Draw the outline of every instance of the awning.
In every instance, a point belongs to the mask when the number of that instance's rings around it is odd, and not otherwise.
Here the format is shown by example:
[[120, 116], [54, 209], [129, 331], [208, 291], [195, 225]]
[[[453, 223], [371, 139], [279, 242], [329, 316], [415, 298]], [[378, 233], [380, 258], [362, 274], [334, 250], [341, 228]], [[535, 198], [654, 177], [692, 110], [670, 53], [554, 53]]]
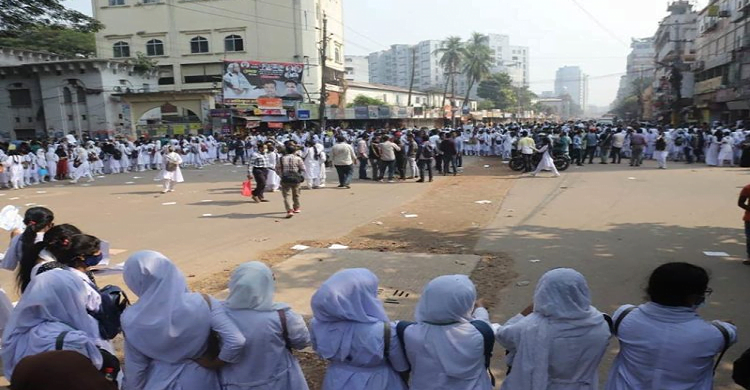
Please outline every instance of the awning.
[[242, 119], [248, 121], [261, 121], [261, 117], [253, 116], [234, 116], [234, 118], [237, 118]]
[[729, 110], [750, 110], [750, 103], [746, 100], [742, 100], [738, 101], [732, 101], [726, 102], [726, 104]]

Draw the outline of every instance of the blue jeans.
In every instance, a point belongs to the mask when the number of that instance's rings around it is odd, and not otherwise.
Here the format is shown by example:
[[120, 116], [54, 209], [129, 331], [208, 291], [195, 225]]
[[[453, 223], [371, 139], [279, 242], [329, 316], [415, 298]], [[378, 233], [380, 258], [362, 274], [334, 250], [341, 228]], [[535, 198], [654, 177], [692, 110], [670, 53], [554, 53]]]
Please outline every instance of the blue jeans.
[[396, 161], [382, 161], [381, 159], [380, 165], [380, 169], [379, 178], [381, 181], [384, 177], [387, 168], [388, 174], [388, 180], [391, 181], [394, 179], [394, 174], [396, 163]]
[[750, 259], [750, 221], [745, 221], [745, 230], [746, 242], [746, 246], [747, 258]]
[[362, 180], [368, 179], [367, 176], [367, 166], [368, 158], [366, 157], [359, 157], [359, 164], [360, 162], [359, 171], [359, 179]]
[[339, 180], [339, 184], [342, 186], [349, 186], [351, 182], [353, 174], [353, 165], [336, 165], [335, 168], [336, 168]]

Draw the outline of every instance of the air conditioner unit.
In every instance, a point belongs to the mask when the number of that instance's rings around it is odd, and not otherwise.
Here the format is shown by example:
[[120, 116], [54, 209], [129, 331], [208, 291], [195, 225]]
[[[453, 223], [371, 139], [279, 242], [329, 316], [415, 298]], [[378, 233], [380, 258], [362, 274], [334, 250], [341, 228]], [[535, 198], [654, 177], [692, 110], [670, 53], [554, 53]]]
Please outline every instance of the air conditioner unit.
[[126, 88], [125, 91], [127, 93], [132, 93], [132, 89], [130, 88]]
[[122, 92], [122, 88], [118, 86], [115, 86], [113, 89], [114, 92]]

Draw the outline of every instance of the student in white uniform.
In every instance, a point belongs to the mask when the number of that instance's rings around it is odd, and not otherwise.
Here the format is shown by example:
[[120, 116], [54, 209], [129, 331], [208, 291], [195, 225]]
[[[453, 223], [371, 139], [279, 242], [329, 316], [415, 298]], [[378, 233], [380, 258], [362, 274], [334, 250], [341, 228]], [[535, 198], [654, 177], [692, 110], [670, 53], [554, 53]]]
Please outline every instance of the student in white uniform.
[[[400, 330], [407, 359], [411, 366], [410, 390], [442, 389], [461, 390], [489, 390], [493, 388], [493, 384], [485, 366], [485, 340], [494, 343], [493, 333], [489, 323], [489, 314], [482, 306], [474, 309], [477, 298], [474, 284], [464, 275], [445, 275], [432, 280], [424, 289], [415, 313], [417, 323]], [[485, 335], [480, 331], [480, 327], [484, 329]], [[399, 323], [399, 328], [403, 327], [404, 323]]]
[[97, 369], [101, 369], [104, 362], [103, 356], [112, 357], [107, 352], [103, 352], [97, 344], [99, 330], [96, 321], [87, 314], [85, 291], [81, 279], [69, 272], [47, 272], [34, 280], [23, 295], [10, 318], [3, 333], [1, 354], [4, 365], [4, 375], [8, 378], [12, 377], [14, 368], [23, 357], [58, 349], [73, 351], [87, 357]]
[[184, 182], [183, 174], [182, 176], [180, 165], [183, 161], [181, 156], [174, 151], [174, 147], [170, 146], [167, 149], [167, 153], [163, 156], [164, 160], [164, 166], [160, 174], [160, 179], [164, 181], [164, 189], [161, 193], [173, 192], [176, 184], [177, 183]]
[[534, 176], [538, 175], [542, 171], [551, 171], [555, 177], [559, 177], [560, 175], [554, 163], [554, 161], [550, 153], [550, 141], [548, 137], [543, 137], [541, 141], [543, 146], [535, 152], [542, 153], [542, 157], [535, 170], [531, 175]]
[[389, 320], [383, 307], [383, 303], [377, 298], [378, 278], [368, 269], [345, 269], [334, 274], [322, 284], [313, 296], [311, 302], [313, 317], [310, 330], [314, 349], [321, 357], [329, 362], [322, 388], [324, 390], [406, 390], [406, 386], [397, 371], [405, 371], [408, 367], [398, 343], [395, 327]]
[[24, 182], [24, 170], [23, 165], [24, 161], [24, 157], [22, 156], [14, 149], [9, 151], [9, 156], [3, 163], [9, 173], [9, 178], [10, 184], [13, 189], [22, 189], [25, 187]]
[[713, 388], [714, 358], [736, 341], [736, 327], [729, 323], [718, 321], [709, 322], [701, 318], [696, 309], [705, 304], [712, 290], [708, 287], [709, 277], [705, 269], [688, 263], [668, 263], [658, 267], [650, 276], [647, 291], [649, 302], [638, 306], [626, 305], [619, 308], [613, 315], [616, 336], [619, 340], [620, 350], [610, 371], [606, 390], [651, 390], [674, 389], [709, 390]]
[[561, 268], [547, 272], [540, 278], [534, 294], [533, 305], [501, 326], [495, 326], [497, 342], [510, 352], [506, 360], [511, 369], [501, 388], [511, 390], [585, 390], [596, 389], [599, 364], [607, 348], [611, 335], [608, 323], [603, 314], [591, 305], [590, 292], [584, 276], [572, 269]]
[[[140, 299], [125, 310], [122, 316], [122, 328], [125, 335], [125, 381], [123, 389], [128, 390], [155, 389], [187, 389], [220, 390], [218, 372], [200, 365], [216, 367], [221, 363], [235, 363], [239, 361], [246, 340], [226, 313], [222, 304], [213, 298], [189, 291], [184, 277], [174, 264], [162, 254], [152, 251], [135, 252], [125, 263], [123, 277], [126, 284]], [[220, 341], [220, 350], [217, 362], [208, 362], [202, 357], [207, 349], [211, 330], [218, 333]]]
[[53, 144], [48, 146], [46, 154], [46, 159], [51, 183], [52, 182], [57, 181], [55, 177], [57, 172], [57, 165], [59, 161], [59, 156], [55, 152], [57, 147]]
[[23, 251], [23, 255], [20, 260], [18, 270], [16, 277], [18, 288], [23, 293], [29, 284], [36, 276], [41, 266], [47, 263], [57, 261], [58, 257], [62, 258], [71, 246], [71, 240], [73, 236], [83, 234], [78, 228], [69, 224], [54, 225], [44, 235], [44, 239], [30, 250]]
[[95, 181], [91, 171], [91, 164], [89, 161], [88, 153], [86, 149], [80, 146], [74, 148], [71, 158], [72, 158], [74, 162], [74, 166], [73, 170], [71, 174], [72, 177], [71, 184], [75, 184], [83, 177], [88, 177], [88, 182], [91, 182]]
[[326, 154], [322, 145], [308, 141], [307, 146], [304, 150], [301, 157], [303, 158], [305, 166], [305, 180], [309, 189], [313, 189], [325, 186], [325, 181], [321, 179], [325, 174], [325, 158]]
[[220, 373], [222, 390], [309, 390], [298, 360], [291, 353], [292, 349], [301, 350], [310, 344], [310, 336], [304, 320], [300, 315], [292, 311], [288, 305], [274, 302], [275, 283], [272, 271], [263, 263], [255, 261], [242, 264], [233, 272], [229, 284], [229, 296], [224, 303], [228, 316], [233, 320], [246, 339], [241, 360], [234, 364], [224, 366]]
[[23, 232], [12, 237], [8, 248], [6, 251], [0, 267], [7, 270], [15, 270], [23, 257], [24, 252], [28, 252], [32, 251], [35, 244], [43, 240], [44, 234], [53, 227], [54, 215], [52, 211], [44, 207], [31, 207], [25, 212], [23, 222], [25, 226]]

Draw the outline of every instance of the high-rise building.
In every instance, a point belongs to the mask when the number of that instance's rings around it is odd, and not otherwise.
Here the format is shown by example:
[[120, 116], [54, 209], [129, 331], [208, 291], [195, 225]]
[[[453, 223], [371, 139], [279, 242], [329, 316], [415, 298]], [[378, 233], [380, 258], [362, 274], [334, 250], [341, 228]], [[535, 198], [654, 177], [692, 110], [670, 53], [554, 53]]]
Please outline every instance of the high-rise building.
[[618, 100], [624, 99], [639, 92], [634, 89], [639, 86], [638, 80], [643, 80], [641, 87], [643, 89], [652, 81], [655, 68], [654, 58], [655, 56], [654, 41], [653, 37], [638, 39], [632, 39], [631, 44], [631, 51], [627, 58], [626, 75], [622, 76], [620, 82], [617, 97]]
[[358, 82], [369, 83], [369, 60], [367, 56], [351, 56], [347, 55], [345, 58], [345, 79], [348, 81], [354, 81]]
[[580, 67], [576, 66], [565, 66], [558, 69], [556, 73], [555, 84], [555, 95], [560, 96], [569, 95], [574, 103], [578, 105], [583, 110], [587, 107], [588, 101], [588, 76], [583, 73]]
[[[488, 34], [485, 43], [490, 49], [493, 61], [493, 65], [490, 69], [491, 73], [507, 73], [511, 78], [515, 86], [522, 87], [529, 85], [529, 57], [530, 51], [528, 47], [510, 45], [510, 37], [507, 35], [495, 34]], [[457, 93], [460, 95], [465, 95], [468, 84], [466, 77], [460, 76], [457, 80]], [[476, 98], [477, 82], [472, 88], [471, 98]]]

